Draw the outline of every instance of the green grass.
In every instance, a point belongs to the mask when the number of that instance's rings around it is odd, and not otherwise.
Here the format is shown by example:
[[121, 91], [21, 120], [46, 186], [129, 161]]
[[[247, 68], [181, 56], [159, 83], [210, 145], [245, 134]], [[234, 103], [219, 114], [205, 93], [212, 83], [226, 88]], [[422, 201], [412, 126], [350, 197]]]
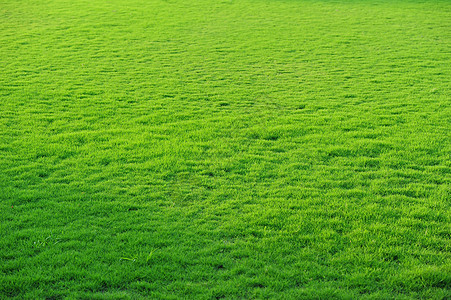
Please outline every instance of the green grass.
[[77, 0], [0, 0], [0, 298], [153, 299], [277, 298], [287, 299], [451, 299], [450, 194], [451, 172], [451, 98], [450, 87], [451, 3], [447, 1], [424, 1], [168, 0]]

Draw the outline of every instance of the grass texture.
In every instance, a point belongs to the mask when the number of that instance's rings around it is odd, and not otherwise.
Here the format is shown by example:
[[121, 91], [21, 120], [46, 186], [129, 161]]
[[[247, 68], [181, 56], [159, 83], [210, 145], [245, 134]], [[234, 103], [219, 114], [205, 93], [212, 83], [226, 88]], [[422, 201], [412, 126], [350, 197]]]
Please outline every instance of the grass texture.
[[0, 0], [0, 298], [37, 299], [219, 299], [451, 299], [450, 209], [451, 123], [450, 82], [451, 2], [429, 1], [166, 0], [48, 0]]

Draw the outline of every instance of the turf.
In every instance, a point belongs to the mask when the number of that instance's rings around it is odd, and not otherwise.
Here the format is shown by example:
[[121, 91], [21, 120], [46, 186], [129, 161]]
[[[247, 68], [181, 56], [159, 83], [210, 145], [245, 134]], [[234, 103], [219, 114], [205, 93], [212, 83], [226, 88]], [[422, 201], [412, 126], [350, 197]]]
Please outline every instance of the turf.
[[451, 3], [447, 1], [417, 1], [173, 0], [79, 0], [0, 0], [0, 298], [155, 299], [275, 298], [280, 299], [449, 299], [451, 295], [450, 209], [451, 157], [451, 106], [450, 81]]

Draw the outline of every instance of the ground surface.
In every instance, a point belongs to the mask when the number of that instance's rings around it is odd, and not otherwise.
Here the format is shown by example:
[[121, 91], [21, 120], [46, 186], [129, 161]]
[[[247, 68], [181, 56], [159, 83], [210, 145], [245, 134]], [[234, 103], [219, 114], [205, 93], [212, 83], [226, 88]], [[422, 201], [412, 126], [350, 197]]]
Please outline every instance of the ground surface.
[[451, 298], [450, 210], [451, 124], [450, 81], [451, 3], [447, 1], [313, 1], [277, 0], [186, 1], [128, 0], [51, 1], [4, 0], [0, 1], [0, 298], [76, 298], [80, 299], [193, 298], [367, 299]]

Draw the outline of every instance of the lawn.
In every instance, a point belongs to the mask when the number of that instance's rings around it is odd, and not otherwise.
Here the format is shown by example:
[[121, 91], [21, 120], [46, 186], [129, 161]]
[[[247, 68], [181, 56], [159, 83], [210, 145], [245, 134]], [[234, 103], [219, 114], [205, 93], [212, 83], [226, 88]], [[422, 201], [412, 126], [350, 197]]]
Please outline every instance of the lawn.
[[262, 299], [451, 299], [451, 63], [451, 1], [321, 0], [109, 0], [0, 0], [0, 299]]

